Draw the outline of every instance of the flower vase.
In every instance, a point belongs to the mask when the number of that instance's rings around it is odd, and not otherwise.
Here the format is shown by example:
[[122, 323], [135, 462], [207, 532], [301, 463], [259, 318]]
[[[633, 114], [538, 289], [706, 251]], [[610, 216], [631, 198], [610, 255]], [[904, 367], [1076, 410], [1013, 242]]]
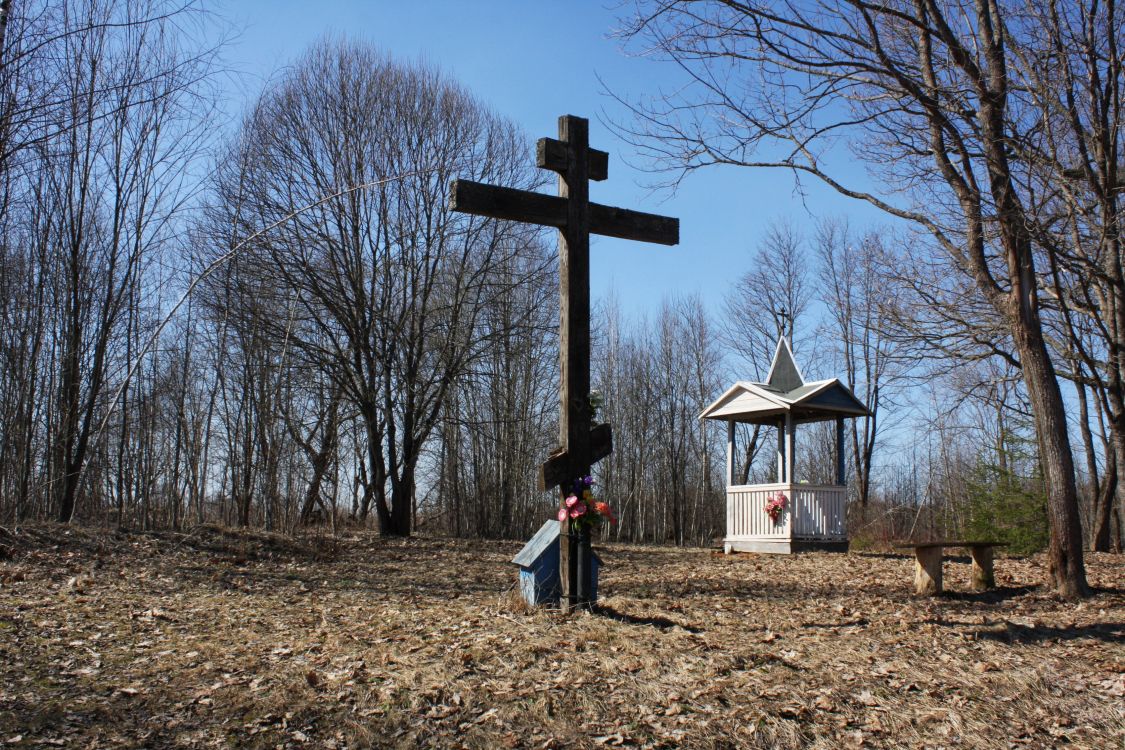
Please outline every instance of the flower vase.
[[578, 603], [578, 593], [577, 588], [579, 557], [579, 537], [573, 521], [568, 520], [560, 522], [560, 551], [565, 551], [564, 568], [560, 570], [561, 582], [565, 592], [561, 602], [564, 611], [573, 610]]
[[593, 587], [593, 567], [591, 541], [589, 528], [584, 525], [578, 529], [577, 542], [577, 606], [586, 609], [590, 609], [594, 603], [592, 595]]

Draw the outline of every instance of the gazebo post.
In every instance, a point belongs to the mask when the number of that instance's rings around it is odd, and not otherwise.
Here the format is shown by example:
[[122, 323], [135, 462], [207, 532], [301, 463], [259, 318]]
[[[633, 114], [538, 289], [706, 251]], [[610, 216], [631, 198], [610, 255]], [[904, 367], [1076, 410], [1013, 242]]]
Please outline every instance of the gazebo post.
[[785, 483], [794, 483], [794, 463], [795, 441], [795, 423], [791, 412], [787, 411], [785, 416]]
[[735, 422], [732, 420], [728, 420], [727, 450], [726, 463], [726, 482], [728, 487], [734, 485], [734, 461], [735, 439]]
[[785, 419], [778, 420], [777, 433], [778, 433], [777, 450], [777, 483], [783, 483], [786, 481], [785, 476], [785, 457], [786, 453], [785, 448]]
[[836, 484], [844, 487], [846, 479], [845, 457], [844, 444], [844, 417], [837, 417], [836, 420], [836, 476]]

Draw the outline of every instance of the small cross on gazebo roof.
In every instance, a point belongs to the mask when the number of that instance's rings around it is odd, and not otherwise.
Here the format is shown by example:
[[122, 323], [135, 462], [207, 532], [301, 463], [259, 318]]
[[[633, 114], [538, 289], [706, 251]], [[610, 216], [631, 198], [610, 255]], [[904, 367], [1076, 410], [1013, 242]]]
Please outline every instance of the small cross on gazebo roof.
[[843, 417], [869, 416], [868, 408], [838, 378], [809, 382], [805, 381], [786, 338], [781, 337], [778, 342], [766, 383], [738, 381], [700, 414], [700, 418], [757, 424], [776, 424], [779, 416], [790, 415], [795, 422], [812, 422]]

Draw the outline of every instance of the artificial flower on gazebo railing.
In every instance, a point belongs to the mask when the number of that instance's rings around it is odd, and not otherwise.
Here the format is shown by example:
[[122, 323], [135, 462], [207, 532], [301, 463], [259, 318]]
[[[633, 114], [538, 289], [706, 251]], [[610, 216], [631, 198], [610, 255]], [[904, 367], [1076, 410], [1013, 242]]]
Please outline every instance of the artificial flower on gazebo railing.
[[559, 521], [570, 520], [574, 526], [580, 529], [591, 529], [598, 526], [607, 519], [611, 524], [615, 524], [617, 520], [608, 504], [594, 499], [592, 489], [594, 481], [590, 475], [574, 480], [571, 486], [571, 492], [566, 497], [558, 513]]
[[780, 515], [787, 506], [788, 498], [782, 492], [778, 491], [769, 497], [764, 509], [771, 519], [772, 522], [776, 524]]

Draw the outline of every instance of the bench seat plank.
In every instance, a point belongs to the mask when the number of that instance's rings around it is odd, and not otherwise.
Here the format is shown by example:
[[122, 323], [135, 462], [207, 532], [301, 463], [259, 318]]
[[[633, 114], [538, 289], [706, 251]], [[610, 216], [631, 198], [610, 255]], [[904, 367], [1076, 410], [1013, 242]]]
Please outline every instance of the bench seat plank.
[[980, 541], [944, 540], [936, 540], [938, 541], [915, 542], [906, 542], [893, 545], [896, 548], [909, 548], [913, 549], [927, 547], [949, 547], [962, 548], [985, 547], [998, 547], [1009, 546], [1004, 542]]

